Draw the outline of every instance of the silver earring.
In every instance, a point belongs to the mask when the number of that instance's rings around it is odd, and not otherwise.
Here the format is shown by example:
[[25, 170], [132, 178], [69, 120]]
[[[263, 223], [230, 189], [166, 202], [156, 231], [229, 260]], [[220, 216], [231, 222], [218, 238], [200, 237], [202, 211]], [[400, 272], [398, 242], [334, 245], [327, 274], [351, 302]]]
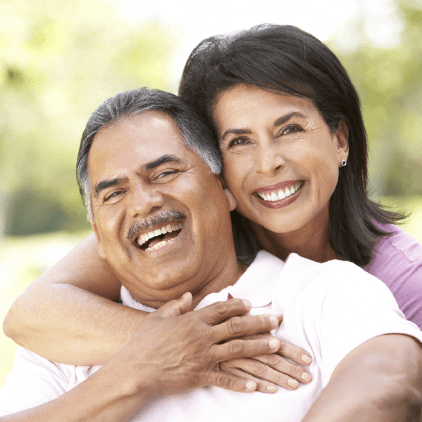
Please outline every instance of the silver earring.
[[342, 160], [342, 167], [345, 167], [347, 163], [346, 160]]

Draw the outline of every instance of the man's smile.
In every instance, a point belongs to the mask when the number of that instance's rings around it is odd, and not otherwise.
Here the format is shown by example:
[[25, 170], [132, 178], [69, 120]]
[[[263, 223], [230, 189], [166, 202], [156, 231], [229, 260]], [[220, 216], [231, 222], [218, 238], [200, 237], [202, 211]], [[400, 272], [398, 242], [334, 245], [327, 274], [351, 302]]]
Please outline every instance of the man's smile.
[[136, 242], [139, 246], [141, 250], [146, 251], [150, 251], [159, 249], [166, 245], [168, 242], [178, 236], [182, 229], [183, 225], [180, 221], [179, 223], [170, 223], [160, 228], [157, 228], [146, 233], [141, 234], [136, 240]]

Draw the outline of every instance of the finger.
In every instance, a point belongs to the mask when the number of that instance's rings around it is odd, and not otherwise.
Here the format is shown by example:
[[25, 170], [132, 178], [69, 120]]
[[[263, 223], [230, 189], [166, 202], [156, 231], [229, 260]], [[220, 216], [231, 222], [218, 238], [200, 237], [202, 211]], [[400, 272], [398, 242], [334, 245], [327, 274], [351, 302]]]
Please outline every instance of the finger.
[[232, 300], [221, 302], [216, 302], [202, 309], [195, 311], [200, 319], [209, 325], [217, 324], [225, 320], [234, 316], [243, 315], [250, 311], [252, 306], [250, 302], [246, 300], [238, 299], [232, 299]]
[[311, 355], [303, 349], [299, 347], [293, 345], [281, 339], [281, 345], [279, 350], [277, 354], [283, 357], [290, 359], [295, 362], [299, 364], [307, 366], [311, 364], [312, 360]]
[[278, 350], [280, 342], [278, 339], [272, 338], [269, 340], [260, 338], [255, 340], [250, 340], [234, 339], [222, 344], [216, 344], [211, 347], [210, 351], [216, 363], [233, 359], [244, 358], [266, 354], [271, 354]]
[[256, 391], [257, 385], [254, 381], [243, 378], [238, 377], [230, 374], [215, 370], [214, 370], [209, 373], [209, 377], [207, 385], [211, 385], [222, 388], [228, 390], [247, 393], [251, 392]]
[[[212, 327], [213, 332], [216, 340], [218, 342], [233, 338], [266, 333], [274, 329], [278, 326], [278, 321], [277, 317], [270, 315], [257, 315], [255, 316], [244, 316], [240, 317], [238, 316], [230, 318], [226, 321]], [[268, 336], [270, 337], [274, 339], [274, 337]]]
[[256, 356], [251, 359], [235, 360], [237, 361], [231, 363], [246, 372], [285, 388], [286, 384], [291, 387], [298, 384], [292, 380], [296, 380], [304, 384], [311, 382], [312, 376], [301, 366], [290, 362], [276, 354]]
[[178, 299], [170, 301], [163, 305], [154, 312], [154, 316], [168, 318], [173, 318], [184, 314], [189, 311], [192, 301], [192, 295], [189, 291], [182, 296]]
[[222, 362], [220, 364], [220, 368], [226, 368], [227, 365], [231, 366], [235, 366], [243, 372], [247, 373], [256, 378], [260, 378], [264, 381], [266, 381], [273, 385], [277, 385], [285, 389], [290, 390], [294, 390], [298, 388], [299, 382], [295, 379], [292, 378], [287, 375], [278, 372], [273, 369], [267, 365], [253, 359], [236, 359], [226, 362], [228, 363]]
[[[257, 391], [265, 393], [275, 393], [277, 390], [277, 386], [265, 380], [257, 378], [249, 373], [247, 373], [236, 367], [238, 360], [235, 360], [227, 362], [220, 362], [220, 370], [223, 372], [228, 373], [237, 377], [253, 381], [257, 384]], [[232, 366], [232, 361], [233, 363], [234, 366]]]

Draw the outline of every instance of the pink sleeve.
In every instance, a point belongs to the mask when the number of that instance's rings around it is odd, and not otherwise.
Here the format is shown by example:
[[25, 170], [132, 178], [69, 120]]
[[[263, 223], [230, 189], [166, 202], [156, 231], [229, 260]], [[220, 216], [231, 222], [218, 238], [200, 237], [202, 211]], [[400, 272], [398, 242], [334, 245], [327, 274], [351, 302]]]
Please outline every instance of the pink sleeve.
[[411, 236], [397, 226], [386, 226], [385, 229], [395, 233], [393, 236], [381, 239], [376, 247], [373, 260], [365, 269], [367, 272], [383, 281], [390, 289], [394, 296], [400, 308], [405, 315], [407, 319], [413, 322], [422, 330], [422, 245]]

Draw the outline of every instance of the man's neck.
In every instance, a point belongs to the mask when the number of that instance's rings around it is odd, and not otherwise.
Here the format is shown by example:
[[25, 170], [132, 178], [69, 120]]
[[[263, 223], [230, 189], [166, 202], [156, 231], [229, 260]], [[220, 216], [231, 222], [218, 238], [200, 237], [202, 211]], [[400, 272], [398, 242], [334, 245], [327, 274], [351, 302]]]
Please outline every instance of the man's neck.
[[231, 262], [227, 264], [217, 276], [210, 282], [203, 287], [203, 288], [193, 295], [192, 308], [193, 309], [200, 303], [203, 298], [210, 294], [219, 292], [225, 288], [234, 285], [247, 269], [247, 265], [236, 259], [236, 262]]
[[[235, 284], [245, 271], [247, 267], [245, 264], [237, 260], [233, 247], [232, 253], [221, 256], [219, 261], [211, 260], [215, 264], [210, 266], [210, 271], [203, 275], [203, 279], [193, 283], [186, 283], [192, 285], [196, 285], [198, 289], [190, 288], [189, 291], [193, 294], [192, 310], [200, 303], [203, 298], [210, 294], [219, 292], [227, 287]], [[179, 287], [173, 290], [168, 290], [166, 295], [160, 295], [160, 297], [153, 292], [149, 295], [141, 288], [138, 292], [134, 283], [125, 283], [122, 279], [123, 284], [128, 290], [135, 301], [151, 308], [157, 309], [170, 300], [179, 298], [184, 293], [189, 290], [181, 291]], [[193, 277], [197, 278], [198, 274]]]

